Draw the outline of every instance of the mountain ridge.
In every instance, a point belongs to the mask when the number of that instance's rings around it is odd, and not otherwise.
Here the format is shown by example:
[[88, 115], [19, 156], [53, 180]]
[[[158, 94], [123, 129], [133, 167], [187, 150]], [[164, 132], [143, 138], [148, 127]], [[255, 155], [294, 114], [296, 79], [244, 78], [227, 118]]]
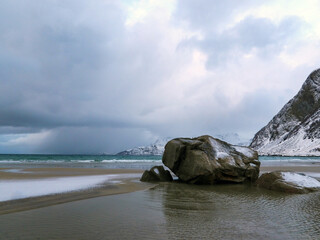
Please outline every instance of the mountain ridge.
[[[131, 149], [125, 150], [118, 153], [116, 154], [118, 155], [122, 155], [129, 156], [127, 155], [138, 156], [143, 156], [152, 155], [159, 156], [163, 155], [165, 144], [169, 141], [174, 138], [168, 137], [164, 138], [160, 138], [158, 139], [153, 143], [149, 145], [145, 146], [135, 147]], [[218, 138], [234, 145], [245, 146], [249, 145], [250, 142], [240, 138], [240, 136], [236, 133], [228, 133], [226, 134], [215, 135], [217, 139]]]
[[320, 69], [317, 69], [308, 76], [298, 93], [276, 114], [268, 124], [256, 133], [250, 145], [250, 147], [258, 151], [260, 155], [275, 155], [298, 156], [320, 156], [320, 91]]

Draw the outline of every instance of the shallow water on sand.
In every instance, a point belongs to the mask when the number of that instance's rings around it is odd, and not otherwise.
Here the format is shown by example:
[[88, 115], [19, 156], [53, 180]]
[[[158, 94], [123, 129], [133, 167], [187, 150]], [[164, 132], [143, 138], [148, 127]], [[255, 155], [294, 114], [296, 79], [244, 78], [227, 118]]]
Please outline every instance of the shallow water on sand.
[[196, 186], [176, 183], [171, 184], [161, 184], [154, 189], [126, 194], [102, 197], [74, 202], [27, 211], [4, 215], [0, 215], [0, 239], [282, 239], [320, 239], [320, 193], [315, 193], [300, 195], [289, 195], [260, 189], [247, 185]]

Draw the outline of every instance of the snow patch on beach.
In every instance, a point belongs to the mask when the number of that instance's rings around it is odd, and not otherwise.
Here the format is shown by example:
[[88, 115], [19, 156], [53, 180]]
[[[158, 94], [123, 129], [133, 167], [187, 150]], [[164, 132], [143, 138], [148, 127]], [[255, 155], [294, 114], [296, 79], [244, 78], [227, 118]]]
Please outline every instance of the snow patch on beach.
[[114, 180], [139, 177], [141, 174], [119, 174], [115, 175], [107, 175], [85, 176], [68, 177], [54, 178], [38, 179], [26, 180], [0, 180], [0, 202], [5, 201], [33, 197], [48, 195], [53, 194], [62, 193], [93, 188], [105, 183], [113, 184], [119, 182]]
[[302, 175], [297, 173], [289, 172], [282, 172], [282, 176], [284, 180], [284, 181], [289, 182], [301, 187], [314, 188], [320, 188], [320, 182], [317, 180], [311, 177]]

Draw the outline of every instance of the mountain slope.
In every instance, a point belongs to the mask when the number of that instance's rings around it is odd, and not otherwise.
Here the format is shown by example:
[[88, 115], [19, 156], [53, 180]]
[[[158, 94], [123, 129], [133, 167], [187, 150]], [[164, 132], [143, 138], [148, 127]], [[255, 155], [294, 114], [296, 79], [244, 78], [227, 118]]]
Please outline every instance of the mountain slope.
[[172, 138], [162, 138], [164, 139], [159, 139], [152, 144], [145, 146], [137, 147], [130, 149], [117, 153], [117, 155], [129, 155], [138, 156], [143, 155], [162, 155], [164, 151], [164, 148], [166, 144]]
[[223, 134], [213, 135], [214, 137], [224, 141], [230, 144], [235, 145], [244, 146], [248, 146], [250, 144], [251, 140], [250, 140], [240, 137], [238, 133], [227, 133]]
[[[166, 137], [168, 138], [157, 139], [154, 143], [147, 146], [143, 146], [137, 147], [130, 149], [117, 153], [117, 155], [130, 155], [134, 156], [153, 155], [163, 155], [164, 151], [164, 148], [167, 142], [174, 138]], [[240, 136], [236, 133], [228, 133], [226, 134], [216, 135], [216, 137], [222, 140], [232, 144], [234, 145], [245, 146], [249, 145], [249, 143], [245, 140], [240, 138]]]
[[253, 149], [257, 150], [261, 155], [279, 155], [298, 156], [309, 155], [320, 156], [320, 73], [320, 69], [319, 69], [312, 72], [308, 77], [295, 97], [292, 98], [269, 123], [258, 132], [255, 135], [250, 145]]

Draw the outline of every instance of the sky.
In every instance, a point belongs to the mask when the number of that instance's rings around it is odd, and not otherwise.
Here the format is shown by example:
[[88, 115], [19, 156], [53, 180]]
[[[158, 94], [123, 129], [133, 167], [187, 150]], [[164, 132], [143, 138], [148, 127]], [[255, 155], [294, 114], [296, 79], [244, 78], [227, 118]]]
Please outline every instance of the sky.
[[320, 66], [320, 0], [270, 0], [266, 1], [238, 0], [88, 0], [0, 0], [0, 153], [68, 153], [72, 154], [115, 153], [133, 147], [148, 144], [162, 137], [194, 137], [206, 134], [212, 135], [236, 133], [243, 139], [250, 139], [296, 94], [309, 74]]

